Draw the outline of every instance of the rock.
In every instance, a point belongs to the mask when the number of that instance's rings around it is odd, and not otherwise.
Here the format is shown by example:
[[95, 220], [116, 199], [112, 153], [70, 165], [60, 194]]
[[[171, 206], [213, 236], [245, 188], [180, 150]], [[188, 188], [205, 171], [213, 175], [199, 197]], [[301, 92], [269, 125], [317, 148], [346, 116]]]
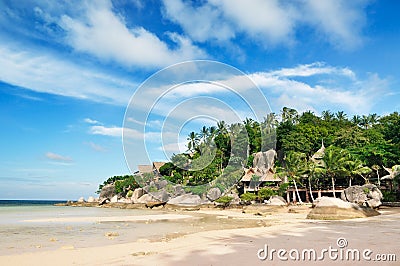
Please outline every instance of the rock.
[[169, 194], [164, 190], [162, 190], [160, 191], [148, 193], [152, 195], [152, 197], [156, 199], [157, 201], [162, 202], [167, 202], [170, 198]]
[[374, 209], [367, 207], [361, 206], [357, 204], [344, 201], [338, 198], [325, 197], [321, 197], [314, 201], [314, 208], [309, 212], [307, 219], [333, 220], [349, 219], [356, 218], [362, 218], [374, 216], [381, 214]]
[[117, 203], [118, 201], [118, 196], [116, 195], [114, 196], [110, 199], [111, 204], [112, 203]]
[[379, 207], [382, 203], [381, 204], [382, 197], [383, 197], [381, 192], [375, 185], [371, 184], [366, 184], [362, 186], [355, 185], [357, 186], [352, 186], [345, 189], [341, 194], [341, 198], [342, 200], [373, 208], [375, 208]]
[[167, 204], [176, 205], [194, 206], [199, 205], [202, 203], [200, 196], [196, 195], [189, 194], [185, 194], [174, 198], [168, 201]]
[[176, 196], [180, 196], [186, 194], [186, 193], [183, 188], [182, 185], [176, 185], [174, 186], [174, 190], [173, 194], [176, 198]]
[[221, 193], [222, 194], [220, 189], [216, 187], [212, 188], [207, 192], [207, 197], [210, 201], [214, 201], [220, 197], [221, 197]]
[[230, 201], [230, 205], [235, 205], [240, 204], [240, 198], [238, 194], [234, 192], [232, 192], [228, 194], [225, 195], [233, 198], [231, 202]]
[[144, 195], [145, 192], [143, 188], [138, 188], [134, 190], [132, 195], [131, 199], [133, 203], [137, 203], [137, 201], [140, 197]]
[[107, 198], [100, 198], [99, 201], [99, 205], [102, 205], [107, 204], [111, 201]]
[[81, 203], [86, 202], [84, 198], [85, 197], [80, 197], [77, 202]]
[[253, 167], [256, 168], [257, 168], [264, 174], [268, 172], [274, 165], [275, 158], [277, 154], [275, 150], [271, 149], [265, 152], [259, 152], [254, 155], [253, 163]]
[[147, 206], [145, 207], [151, 208], [163, 205], [165, 205], [166, 202], [165, 201], [161, 201], [153, 196], [152, 194], [144, 194], [144, 195], [140, 197], [137, 201], [137, 203], [144, 204]]
[[168, 184], [168, 181], [166, 180], [161, 180], [157, 182], [156, 181], [154, 185], [158, 188], [156, 189], [161, 189], [165, 188]]
[[112, 184], [106, 184], [101, 190], [99, 197], [99, 198], [103, 199], [104, 198], [112, 199], [111, 198], [116, 195], [115, 186]]
[[90, 196], [87, 201], [89, 203], [93, 203], [98, 201], [94, 198], [94, 197]]
[[268, 205], [275, 206], [286, 206], [287, 204], [286, 200], [283, 197], [275, 195], [273, 196], [271, 196], [269, 200]]

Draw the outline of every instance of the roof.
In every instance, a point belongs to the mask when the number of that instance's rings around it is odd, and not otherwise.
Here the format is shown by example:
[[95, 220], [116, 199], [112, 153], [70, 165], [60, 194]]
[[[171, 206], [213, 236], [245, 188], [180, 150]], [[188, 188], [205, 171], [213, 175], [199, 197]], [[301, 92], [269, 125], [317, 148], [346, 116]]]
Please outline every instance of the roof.
[[311, 159], [314, 161], [320, 160], [323, 159], [323, 158], [325, 154], [325, 147], [323, 141], [321, 147], [314, 155], [313, 155]]
[[138, 165], [138, 169], [140, 173], [149, 173], [153, 172], [153, 166], [151, 165]]
[[261, 182], [279, 182], [283, 181], [278, 177], [275, 177], [275, 174], [273, 170], [271, 168], [267, 173], [263, 174], [258, 168], [251, 168], [245, 170], [245, 173], [241, 180], [243, 182], [248, 182], [252, 180], [254, 174], [260, 178], [256, 181]]
[[156, 172], [160, 172], [160, 168], [164, 165], [165, 165], [165, 162], [153, 162], [153, 164], [154, 168], [158, 171]]

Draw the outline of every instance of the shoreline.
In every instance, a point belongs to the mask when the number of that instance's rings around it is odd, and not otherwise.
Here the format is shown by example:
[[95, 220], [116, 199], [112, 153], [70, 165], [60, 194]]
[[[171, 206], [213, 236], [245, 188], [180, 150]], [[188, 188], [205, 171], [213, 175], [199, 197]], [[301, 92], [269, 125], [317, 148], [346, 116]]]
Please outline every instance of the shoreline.
[[[68, 265], [186, 265], [190, 264], [205, 265], [214, 265], [225, 264], [238, 265], [246, 263], [250, 265], [264, 265], [271, 262], [258, 260], [256, 252], [267, 242], [275, 247], [295, 248], [308, 247], [306, 243], [311, 243], [317, 247], [323, 245], [327, 246], [335, 244], [335, 238], [348, 234], [348, 240], [351, 246], [363, 247], [367, 244], [372, 244], [375, 248], [379, 247], [383, 250], [395, 249], [400, 259], [400, 250], [388, 242], [387, 235], [391, 233], [394, 237], [400, 233], [400, 226], [396, 221], [400, 220], [400, 208], [380, 208], [381, 216], [338, 221], [306, 220], [309, 206], [291, 206], [275, 208], [251, 208], [243, 212], [243, 208], [237, 209], [201, 208], [197, 210], [167, 210], [163, 209], [149, 210], [153, 214], [140, 216], [138, 219], [114, 216], [99, 219], [97, 222], [108, 224], [116, 221], [130, 223], [148, 223], [162, 226], [164, 222], [168, 223], [178, 217], [187, 223], [198, 221], [197, 226], [202, 226], [192, 232], [166, 234], [161, 237], [146, 237], [124, 243], [116, 242], [119, 236], [110, 234], [108, 245], [89, 245], [85, 247], [77, 247], [67, 243], [56, 250], [36, 250], [32, 252], [0, 256], [0, 265]], [[83, 222], [80, 218], [74, 218], [63, 220], [36, 220], [36, 222], [44, 222], [56, 224], [67, 224], [71, 222]], [[208, 219], [213, 219], [217, 221], [213, 226], [207, 227]], [[375, 235], [376, 239], [371, 242], [370, 235]], [[199, 217], [206, 217], [205, 221], [200, 221]], [[236, 223], [243, 228], [235, 228]], [[273, 265], [281, 263], [275, 260]], [[92, 217], [89, 222], [96, 222]], [[34, 224], [35, 220], [26, 222]], [[353, 262], [350, 264], [365, 265]], [[329, 265], [334, 262], [320, 264]]]

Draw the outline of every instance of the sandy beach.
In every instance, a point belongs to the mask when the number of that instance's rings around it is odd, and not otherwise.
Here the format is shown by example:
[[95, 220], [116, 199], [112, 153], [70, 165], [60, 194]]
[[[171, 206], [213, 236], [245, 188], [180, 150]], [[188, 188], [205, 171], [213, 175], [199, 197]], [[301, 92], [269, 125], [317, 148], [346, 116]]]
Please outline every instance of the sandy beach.
[[[398, 265], [400, 253], [399, 243], [400, 239], [400, 208], [384, 208], [379, 211], [383, 214], [377, 217], [338, 221], [305, 220], [309, 207], [300, 207], [282, 208], [264, 212], [262, 216], [251, 213], [244, 213], [240, 210], [230, 210], [204, 209], [194, 212], [165, 212], [155, 211], [149, 214], [132, 216], [66, 217], [55, 218], [25, 219], [21, 223], [33, 226], [44, 225], [61, 230], [80, 226], [81, 230], [70, 230], [69, 238], [65, 240], [60, 232], [52, 231], [53, 236], [47, 235], [46, 242], [55, 244], [52, 248], [40, 245], [40, 237], [24, 239], [37, 248], [18, 251], [18, 244], [7, 252], [1, 252], [0, 265], [279, 265], [283, 264], [304, 265], [308, 264], [329, 265], [343, 264], [348, 265]], [[331, 247], [339, 250], [337, 241], [340, 237], [347, 244], [343, 249], [372, 250], [371, 261], [360, 258], [360, 262], [329, 258], [327, 253], [322, 261], [304, 260], [296, 261], [286, 255], [278, 259], [277, 254], [260, 259], [266, 254], [259, 249], [284, 249], [288, 251], [293, 250], [315, 249], [318, 254], [322, 249]], [[134, 230], [128, 226], [140, 226], [139, 231], [155, 228], [160, 228], [163, 233], [149, 237], [152, 232], [146, 232], [148, 237], [132, 238], [125, 232]], [[79, 232], [100, 224], [107, 227], [86, 234], [83, 243], [78, 244]], [[376, 254], [395, 254], [397, 261], [388, 262], [374, 261]]]

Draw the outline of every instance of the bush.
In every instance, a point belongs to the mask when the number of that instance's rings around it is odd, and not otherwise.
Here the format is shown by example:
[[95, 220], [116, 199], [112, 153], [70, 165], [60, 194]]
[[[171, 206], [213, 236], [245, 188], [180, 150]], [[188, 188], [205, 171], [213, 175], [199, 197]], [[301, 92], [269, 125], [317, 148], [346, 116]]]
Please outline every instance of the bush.
[[383, 201], [388, 202], [396, 202], [397, 200], [396, 193], [392, 191], [382, 191], [383, 197]]
[[245, 202], [249, 202], [253, 201], [257, 199], [257, 196], [255, 194], [248, 192], [245, 193], [240, 196], [240, 199]]
[[214, 201], [223, 205], [223, 207], [225, 207], [229, 206], [229, 205], [233, 199], [233, 197], [229, 196], [223, 196], [219, 198], [216, 201]]
[[289, 183], [282, 183], [279, 188], [277, 192], [278, 195], [284, 197], [286, 196], [286, 192], [289, 185]]
[[127, 198], [129, 198], [133, 196], [133, 191], [131, 190], [130, 189], [126, 195]]
[[157, 192], [158, 191], [157, 187], [153, 186], [151, 186], [149, 187], [147, 192]]
[[258, 197], [260, 200], [264, 200], [268, 199], [272, 196], [277, 194], [276, 191], [275, 191], [270, 188], [261, 188], [258, 192]]

